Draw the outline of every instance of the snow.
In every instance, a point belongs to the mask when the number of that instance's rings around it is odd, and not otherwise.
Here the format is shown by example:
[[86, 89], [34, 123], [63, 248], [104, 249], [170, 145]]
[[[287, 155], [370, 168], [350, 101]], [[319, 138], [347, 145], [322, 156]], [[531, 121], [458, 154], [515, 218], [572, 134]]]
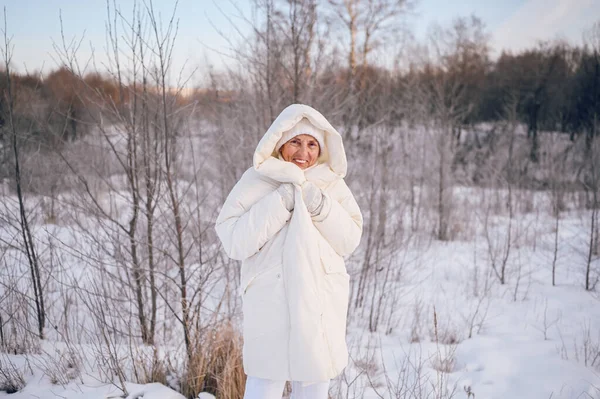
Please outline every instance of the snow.
[[[15, 365], [25, 368], [31, 367], [36, 371], [27, 377], [26, 386], [17, 393], [9, 394], [0, 391], [0, 397], [15, 398], [31, 398], [48, 399], [52, 398], [91, 399], [124, 398], [122, 390], [113, 384], [102, 382], [98, 379], [98, 375], [90, 374], [75, 378], [66, 384], [52, 384], [48, 377], [41, 372], [42, 365], [40, 361], [42, 356], [29, 357], [27, 365], [23, 356], [8, 356]], [[158, 383], [152, 383], [143, 385], [130, 383], [125, 384], [128, 394], [125, 399], [185, 399], [182, 395]]]
[[[350, 397], [380, 398], [383, 392], [403, 392], [401, 398], [440, 397], [468, 398], [471, 391], [477, 399], [527, 398], [600, 398], [600, 294], [583, 290], [583, 264], [582, 236], [587, 227], [579, 214], [569, 213], [561, 220], [556, 286], [551, 286], [551, 267], [553, 235], [551, 218], [543, 217], [534, 226], [530, 243], [523, 239], [510, 253], [507, 284], [501, 285], [493, 275], [488, 279], [489, 289], [484, 291], [485, 274], [490, 272], [486, 259], [487, 244], [482, 241], [440, 243], [434, 241], [427, 249], [413, 249], [411, 254], [402, 253], [397, 257], [417, 259], [404, 275], [406, 281], [388, 289], [388, 294], [399, 289], [401, 298], [395, 306], [399, 318], [398, 327], [389, 334], [376, 333], [364, 334], [367, 324], [362, 317], [354, 317], [351, 332], [354, 363], [347, 369], [348, 381], [361, 373], [370, 375], [362, 394]], [[399, 388], [420, 385], [426, 380], [430, 386], [417, 397]], [[519, 217], [519, 228], [532, 223], [529, 217]], [[437, 321], [437, 333], [433, 318], [435, 310]], [[344, 393], [352, 390], [338, 387]], [[600, 265], [596, 258], [594, 270]], [[471, 331], [471, 320], [476, 324]]]
[[[34, 381], [17, 394], [8, 395], [0, 392], [0, 397], [21, 398], [37, 398], [41, 399], [60, 398], [78, 399], [107, 398], [123, 398], [121, 390], [109, 384], [94, 384], [91, 381], [83, 384], [77, 384], [73, 383], [63, 387]], [[127, 387], [129, 394], [125, 399], [184, 399], [184, 396], [168, 388], [161, 384], [156, 383], [141, 385], [127, 383]]]
[[[548, 212], [545, 192], [535, 193], [531, 212], [522, 212], [514, 219], [513, 243], [508, 261], [506, 284], [500, 284], [490, 266], [490, 253], [503, 251], [508, 216], [499, 212], [490, 217], [490, 231], [494, 239], [489, 242], [485, 240], [478, 208], [466, 199], [476, 196], [479, 189], [465, 188], [457, 191], [457, 208], [463, 207], [465, 229], [456, 241], [440, 242], [430, 239], [410, 241], [391, 257], [391, 273], [373, 276], [369, 283], [375, 298], [384, 298], [382, 315], [376, 332], [368, 332], [371, 309], [368, 304], [351, 312], [348, 334], [351, 361], [343, 375], [332, 382], [331, 398], [462, 398], [493, 399], [516, 398], [600, 398], [600, 293], [583, 289], [584, 268], [589, 227], [589, 211], [577, 209], [572, 200], [560, 219], [556, 287], [551, 284], [555, 222]], [[60, 310], [67, 306], [80, 328], [67, 346], [58, 330], [48, 329], [48, 338], [32, 353], [15, 355], [0, 352], [0, 364], [4, 368], [11, 364], [23, 373], [26, 386], [15, 394], [0, 393], [0, 398], [33, 398], [100, 399], [123, 396], [117, 378], [99, 370], [104, 353], [93, 335], [95, 325], [85, 306], [75, 303], [78, 296], [50, 290], [47, 298]], [[45, 225], [38, 220], [35, 231], [38, 244], [54, 248], [53, 255], [66, 267], [53, 271], [53, 281], [66, 285], [78, 283], [82, 287], [96, 279], [95, 262], [118, 271], [118, 266], [107, 254], [114, 251], [111, 231], [97, 224], [98, 219], [82, 216], [73, 224]], [[126, 382], [127, 398], [178, 399], [184, 396], [159, 383], [137, 384]], [[1, 271], [3, 280], [25, 285], [26, 269], [18, 269], [24, 260], [8, 250], [4, 259], [15, 265], [15, 270]], [[181, 353], [181, 342], [172, 347], [165, 344], [177, 341], [179, 332], [173, 327], [165, 335], [164, 352]], [[353, 283], [358, 282], [361, 255], [360, 250], [348, 264]], [[134, 362], [127, 342], [119, 342], [124, 348], [115, 350], [128, 368]], [[209, 308], [220, 299], [222, 287], [215, 283], [203, 305]], [[9, 225], [0, 227], [2, 242], [12, 242], [18, 237]], [[110, 287], [110, 292], [125, 302], [123, 313], [131, 300], [120, 287]], [[120, 216], [127, 200], [116, 195], [111, 209]], [[72, 349], [82, 358], [75, 368], [64, 356]], [[600, 258], [593, 259], [594, 279], [600, 269]], [[90, 232], [97, 241], [105, 238], [106, 246], [96, 248]], [[211, 394], [201, 393], [199, 399], [215, 399]], [[16, 206], [10, 199], [3, 207]], [[66, 201], [61, 211], [70, 212]], [[159, 323], [169, 324], [169, 320], [160, 319]], [[139, 348], [138, 355], [149, 349]]]

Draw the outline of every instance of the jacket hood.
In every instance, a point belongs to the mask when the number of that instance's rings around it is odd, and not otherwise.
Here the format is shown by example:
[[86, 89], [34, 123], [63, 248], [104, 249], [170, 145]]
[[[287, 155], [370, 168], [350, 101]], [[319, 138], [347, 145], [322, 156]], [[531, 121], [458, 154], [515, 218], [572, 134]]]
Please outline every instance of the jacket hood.
[[[347, 161], [341, 135], [337, 131], [322, 114], [310, 106], [301, 104], [292, 104], [283, 110], [271, 125], [258, 144], [253, 157], [253, 166], [257, 171], [266, 161], [273, 162], [273, 158], [280, 162], [285, 162], [277, 160], [278, 154], [275, 148], [283, 133], [291, 128], [304, 118], [306, 118], [316, 127], [324, 131], [325, 147], [318, 160], [318, 164], [327, 164], [333, 173], [341, 178], [345, 177], [347, 170]], [[296, 169], [301, 170], [297, 166], [293, 165]]]

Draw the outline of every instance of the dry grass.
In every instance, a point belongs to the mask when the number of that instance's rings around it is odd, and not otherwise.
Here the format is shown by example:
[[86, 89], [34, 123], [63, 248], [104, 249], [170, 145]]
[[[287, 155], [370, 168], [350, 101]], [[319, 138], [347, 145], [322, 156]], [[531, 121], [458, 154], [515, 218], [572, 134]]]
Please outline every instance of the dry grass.
[[25, 380], [24, 376], [23, 371], [16, 366], [7, 356], [2, 356], [0, 359], [0, 391], [4, 391], [8, 394], [10, 394], [18, 392], [25, 387]]
[[440, 334], [438, 327], [438, 316], [435, 307], [433, 309], [434, 333], [434, 341], [436, 344], [437, 351], [431, 362], [432, 364], [432, 368], [441, 373], [450, 373], [454, 371], [456, 363], [455, 354], [459, 340], [455, 338], [455, 334], [446, 332], [443, 336], [443, 340]]
[[43, 356], [37, 365], [50, 380], [51, 383], [57, 385], [67, 385], [73, 380], [80, 376], [82, 362], [78, 355], [71, 349], [67, 349], [62, 351], [58, 349], [51, 353], [45, 353], [46, 356]]
[[[37, 328], [34, 315], [30, 311], [31, 307], [28, 301], [27, 295], [18, 292], [16, 277], [4, 274], [2, 276], [4, 295], [2, 302], [2, 311], [7, 315], [5, 320], [0, 314], [0, 351], [9, 354], [16, 355], [39, 354], [41, 350], [39, 337], [34, 332]], [[0, 267], [8, 270], [9, 265], [4, 261]]]
[[152, 383], [156, 382], [164, 385], [168, 385], [168, 368], [166, 359], [160, 356], [156, 347], [153, 347], [151, 353], [147, 351], [139, 351], [134, 354], [133, 371], [136, 382], [140, 384]]
[[187, 374], [182, 387], [182, 394], [189, 398], [196, 398], [200, 392], [208, 392], [215, 395], [220, 399], [238, 399], [243, 397], [246, 377], [242, 365], [242, 340], [241, 335], [231, 323], [225, 322], [202, 335], [197, 344], [191, 360], [188, 365]]
[[557, 345], [557, 349], [559, 353], [564, 360], [574, 360], [585, 365], [587, 367], [600, 371], [600, 332], [596, 331], [592, 332], [592, 324], [590, 320], [583, 320], [583, 327], [578, 338], [573, 338], [573, 342], [571, 346], [565, 341], [559, 329], [559, 333], [561, 341], [561, 345]]

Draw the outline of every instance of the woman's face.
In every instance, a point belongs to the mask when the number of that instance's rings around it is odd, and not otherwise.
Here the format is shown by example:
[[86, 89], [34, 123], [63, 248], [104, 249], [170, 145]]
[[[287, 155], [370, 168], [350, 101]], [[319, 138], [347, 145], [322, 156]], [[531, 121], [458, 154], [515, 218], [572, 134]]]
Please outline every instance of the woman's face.
[[320, 150], [319, 144], [315, 138], [306, 134], [302, 134], [292, 138], [283, 145], [280, 150], [282, 156], [285, 161], [294, 163], [295, 164], [302, 169], [306, 169], [314, 165], [318, 158]]

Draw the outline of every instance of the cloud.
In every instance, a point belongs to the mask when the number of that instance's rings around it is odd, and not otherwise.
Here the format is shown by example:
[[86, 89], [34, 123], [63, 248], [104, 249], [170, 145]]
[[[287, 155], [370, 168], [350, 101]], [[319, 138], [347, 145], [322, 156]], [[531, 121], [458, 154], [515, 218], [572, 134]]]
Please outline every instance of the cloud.
[[493, 34], [494, 47], [498, 49], [506, 49], [517, 50], [534, 46], [538, 40], [545, 40], [557, 38], [563, 38], [576, 43], [580, 42], [581, 32], [597, 17], [600, 6], [600, 0], [526, 0]]

